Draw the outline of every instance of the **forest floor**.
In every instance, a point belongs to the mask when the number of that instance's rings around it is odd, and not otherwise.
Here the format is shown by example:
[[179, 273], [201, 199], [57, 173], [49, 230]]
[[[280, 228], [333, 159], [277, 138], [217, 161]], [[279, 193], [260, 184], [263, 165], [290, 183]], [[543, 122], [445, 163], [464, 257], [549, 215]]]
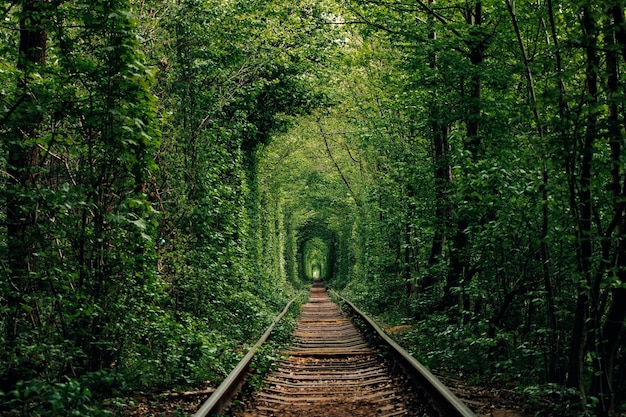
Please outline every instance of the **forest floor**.
[[121, 417], [177, 417], [188, 416], [194, 414], [206, 400], [215, 389], [207, 384], [203, 384], [196, 387], [186, 387], [187, 391], [159, 393], [149, 393], [127, 397], [116, 398], [105, 402], [104, 407], [116, 416]]
[[511, 390], [487, 385], [469, 385], [463, 382], [449, 378], [439, 377], [446, 386], [473, 411], [480, 417], [531, 417], [535, 414], [530, 411], [526, 398], [522, 395]]
[[[111, 403], [107, 408], [111, 409], [117, 417], [176, 417], [189, 416], [196, 412], [208, 397], [210, 390], [206, 385], [202, 385], [193, 390], [177, 393], [152, 394], [116, 399], [114, 408]], [[442, 377], [442, 381], [463, 401], [480, 417], [532, 417], [533, 413], [530, 409], [523, 396], [511, 390], [487, 385], [468, 385], [461, 381]]]
[[[452, 376], [440, 374], [436, 376], [479, 417], [531, 417], [535, 415], [549, 416], [554, 414], [550, 412], [548, 398], [544, 404], [549, 409], [541, 409], [535, 404], [531, 404], [527, 397], [513, 389], [487, 381], [474, 384], [467, 383]], [[140, 395], [124, 398], [120, 398], [107, 402], [106, 407], [115, 415], [121, 417], [176, 417], [189, 416], [197, 411], [216, 388], [207, 382], [194, 387], [186, 387], [178, 392], [157, 393]], [[403, 331], [408, 330], [410, 326], [383, 326], [386, 331], [393, 336], [399, 336]]]
[[[531, 417], [535, 415], [536, 410], [531, 409], [528, 399], [523, 395], [511, 389], [485, 381], [479, 382], [475, 384], [470, 384], [448, 375], [435, 374], [441, 381], [479, 417]], [[383, 324], [382, 326], [386, 332], [400, 344], [402, 344], [401, 338], [397, 337], [413, 327], [409, 325], [391, 326]]]
[[[533, 417], [537, 411], [541, 411], [540, 415], [551, 415], [549, 410], [537, 410], [537, 405], [531, 405], [526, 397], [512, 389], [503, 387], [489, 382], [470, 384], [447, 375], [437, 375], [447, 387], [480, 417]], [[179, 392], [156, 393], [116, 399], [107, 403], [106, 408], [112, 411], [114, 415], [121, 417], [176, 417], [189, 416], [196, 412], [215, 388], [209, 382], [193, 387], [187, 387]], [[405, 326], [385, 326], [388, 333], [402, 333]]]
[[[472, 410], [480, 417], [533, 417], [538, 411], [542, 411], [539, 415], [552, 415], [549, 410], [538, 410], [536, 405], [532, 405], [526, 396], [511, 389], [487, 382], [475, 384], [470, 384], [449, 376], [437, 375], [444, 384]], [[183, 390], [177, 392], [155, 393], [117, 399], [107, 403], [107, 408], [115, 415], [121, 417], [176, 417], [189, 416], [196, 412], [215, 389], [209, 382], [193, 387], [187, 387]]]

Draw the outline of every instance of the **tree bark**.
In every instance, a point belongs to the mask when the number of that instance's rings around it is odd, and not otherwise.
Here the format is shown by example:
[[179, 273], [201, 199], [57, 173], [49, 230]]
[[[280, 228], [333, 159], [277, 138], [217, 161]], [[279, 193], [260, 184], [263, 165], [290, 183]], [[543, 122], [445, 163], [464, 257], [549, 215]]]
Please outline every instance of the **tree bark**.
[[[22, 95], [19, 106], [12, 115], [16, 117], [9, 121], [11, 128], [7, 142], [7, 168], [8, 178], [6, 190], [6, 209], [8, 261], [8, 278], [11, 291], [6, 295], [8, 311], [6, 329], [6, 341], [9, 349], [15, 349], [17, 337], [29, 316], [21, 306], [25, 295], [33, 286], [30, 275], [34, 270], [33, 260], [36, 247], [36, 229], [38, 206], [35, 194], [39, 161], [39, 152], [36, 141], [42, 117], [37, 101], [36, 89], [29, 85], [30, 74], [46, 62], [47, 33], [44, 27], [45, 3], [39, 0], [23, 0], [22, 5], [22, 17], [20, 23], [19, 54], [17, 66], [21, 73], [18, 87]], [[4, 378], [8, 378], [8, 384], [15, 383], [15, 378], [21, 370], [9, 369]]]
[[7, 162], [8, 184], [6, 216], [7, 220], [7, 239], [9, 247], [9, 267], [13, 280], [14, 289], [22, 289], [27, 282], [33, 253], [32, 231], [37, 218], [37, 205], [32, 194], [36, 181], [36, 169], [39, 159], [39, 154], [36, 139], [38, 127], [41, 122], [41, 114], [36, 108], [37, 95], [29, 85], [29, 74], [36, 66], [45, 64], [46, 56], [47, 34], [42, 25], [42, 13], [39, 9], [41, 1], [33, 0], [25, 0], [22, 7], [23, 15], [20, 24], [20, 35], [18, 68], [22, 74], [19, 84], [23, 98], [20, 109], [16, 111], [20, 118], [12, 125], [12, 134], [8, 142]]
[[591, 185], [594, 152], [593, 148], [598, 129], [597, 115], [594, 109], [597, 104], [598, 88], [598, 75], [597, 70], [599, 63], [597, 52], [597, 35], [596, 24], [592, 16], [591, 6], [587, 4], [583, 9], [582, 27], [585, 44], [587, 91], [587, 100], [584, 104], [587, 108], [586, 132], [580, 151], [581, 156], [578, 198], [579, 204], [578, 230], [577, 243], [579, 247], [578, 252], [578, 268], [583, 281], [578, 287], [578, 293], [571, 340], [568, 370], [567, 385], [578, 389], [585, 398], [585, 389], [583, 379], [584, 358], [589, 316], [590, 290], [592, 286], [591, 274], [593, 250], [592, 227], [593, 203]]
[[448, 154], [449, 146], [447, 138], [448, 128], [438, 120], [439, 115], [433, 115], [433, 120], [431, 124], [433, 138], [434, 162], [434, 181], [436, 201], [435, 216], [436, 226], [429, 258], [429, 264], [432, 265], [439, 263], [445, 246], [446, 234], [451, 218], [451, 203], [449, 200], [449, 193], [452, 181], [451, 170], [448, 159]]
[[[451, 169], [448, 156], [449, 150], [448, 135], [449, 127], [442, 119], [441, 105], [435, 96], [431, 105], [430, 122], [433, 150], [434, 179], [435, 197], [435, 229], [428, 263], [432, 266], [442, 261], [446, 239], [452, 216], [452, 206], [449, 196], [452, 180]], [[438, 71], [437, 55], [433, 53], [430, 58], [429, 67], [433, 70]], [[429, 288], [436, 283], [434, 278], [430, 275], [423, 281], [423, 288]], [[429, 39], [436, 40], [437, 33], [433, 30], [429, 35]], [[435, 2], [430, 0], [429, 5]]]
[[[561, 382], [561, 373], [558, 367], [559, 359], [559, 352], [557, 340], [558, 322], [555, 310], [555, 298], [549, 264], [550, 260], [548, 247], [546, 240], [549, 228], [548, 203], [548, 172], [545, 160], [542, 156], [541, 165], [542, 177], [541, 192], [542, 216], [539, 251], [546, 294], [547, 314], [548, 327], [549, 331], [548, 337], [549, 351], [547, 359], [547, 379], [551, 382]], [[523, 60], [529, 98], [538, 136], [541, 143], [544, 143], [544, 130], [538, 107], [535, 90], [535, 86], [532, 71], [513, 4], [511, 0], [507, 0], [506, 2]]]
[[[619, 28], [623, 23], [623, 11], [615, 8], [608, 11], [609, 20], [605, 26], [604, 34], [607, 75], [608, 131], [611, 153], [610, 182], [609, 186], [613, 196], [613, 218], [612, 225], [607, 232], [607, 239], [611, 235], [616, 247], [615, 263], [618, 279], [622, 280], [626, 279], [626, 245], [624, 241], [624, 231], [626, 224], [624, 198], [626, 190], [622, 190], [621, 181], [621, 152], [623, 140], [619, 115], [617, 94], [619, 94], [619, 76], [617, 58], [616, 37], [619, 41]], [[616, 358], [626, 316], [626, 289], [620, 287], [612, 290], [611, 302], [602, 327], [597, 345], [597, 359], [594, 363], [594, 374], [590, 394], [599, 399], [597, 410], [598, 415], [614, 415], [616, 404], [615, 400], [614, 377]], [[599, 277], [594, 287], [594, 293], [599, 292], [600, 280]], [[611, 259], [605, 255], [603, 260], [605, 264], [610, 263]]]
[[[467, 138], [466, 149], [470, 154], [473, 161], [477, 161], [481, 153], [480, 121], [481, 111], [482, 79], [477, 67], [483, 64], [487, 40], [480, 32], [467, 42], [470, 49], [468, 57], [475, 69], [469, 83], [469, 107], [467, 117], [465, 121]], [[455, 302], [451, 294], [452, 288], [462, 286], [465, 280], [471, 278], [466, 255], [464, 255], [470, 240], [466, 230], [470, 224], [468, 219], [461, 215], [457, 221], [456, 233], [453, 239], [453, 249], [450, 270], [444, 291], [443, 306], [450, 306]], [[476, 2], [473, 8], [466, 10], [466, 23], [477, 27], [482, 25], [482, 2]], [[463, 196], [464, 201], [468, 201], [471, 197]], [[460, 304], [467, 304], [465, 299]]]

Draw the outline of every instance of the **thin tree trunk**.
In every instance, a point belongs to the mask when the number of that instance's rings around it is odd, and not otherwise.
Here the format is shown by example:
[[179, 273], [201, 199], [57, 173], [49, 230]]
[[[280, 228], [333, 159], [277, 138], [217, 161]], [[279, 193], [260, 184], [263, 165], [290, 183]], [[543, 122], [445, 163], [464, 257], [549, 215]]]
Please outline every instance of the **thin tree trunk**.
[[594, 154], [593, 146], [597, 135], [597, 115], [593, 108], [597, 105], [598, 85], [598, 77], [597, 70], [598, 66], [596, 25], [593, 19], [590, 5], [585, 5], [583, 12], [582, 27], [585, 40], [587, 92], [588, 99], [585, 104], [588, 109], [586, 131], [581, 150], [581, 160], [578, 198], [580, 209], [580, 214], [578, 220], [578, 269], [587, 285], [579, 285], [569, 356], [567, 386], [578, 388], [581, 394], [585, 398], [585, 391], [583, 377], [584, 358], [587, 333], [587, 324], [590, 299], [589, 289], [592, 285], [591, 273], [593, 250], [592, 227], [593, 204], [591, 187], [592, 171], [592, 165]]
[[436, 204], [435, 213], [435, 230], [429, 258], [429, 264], [434, 265], [440, 262], [445, 244], [446, 234], [451, 218], [451, 203], [449, 197], [449, 193], [452, 181], [451, 174], [451, 168], [448, 161], [448, 151], [449, 147], [447, 138], [448, 128], [438, 120], [439, 115], [433, 115], [433, 121], [431, 125], [433, 137], [434, 158], [434, 179]]
[[[435, 229], [428, 263], [432, 266], [441, 262], [446, 240], [446, 234], [449, 227], [452, 215], [452, 206], [450, 200], [449, 193], [452, 181], [451, 170], [448, 158], [449, 147], [448, 140], [448, 127], [446, 123], [442, 121], [442, 116], [440, 106], [435, 96], [435, 103], [432, 103], [430, 115], [431, 119], [431, 131], [434, 155], [433, 156], [435, 197]], [[438, 70], [437, 57], [434, 52], [431, 56], [429, 65], [432, 70]], [[428, 288], [436, 283], [430, 274], [428, 279], [423, 282], [423, 287]], [[436, 40], [436, 32], [433, 30], [429, 35], [429, 39]], [[434, 3], [434, 0], [429, 0], [429, 4]], [[429, 22], [433, 17], [429, 15]]]
[[[623, 140], [618, 108], [618, 99], [614, 96], [619, 93], [619, 76], [614, 31], [615, 25], [623, 23], [623, 11], [618, 11], [614, 9], [609, 11], [609, 21], [606, 25], [604, 34], [606, 55], [607, 82], [608, 122], [609, 141], [611, 152], [610, 187], [613, 196], [613, 220], [606, 236], [616, 242], [616, 259], [615, 266], [618, 278], [622, 280], [626, 279], [626, 245], [623, 238], [625, 223], [625, 208], [623, 200], [626, 190], [622, 190], [621, 181], [621, 152]], [[599, 399], [597, 411], [598, 415], [613, 415], [615, 411], [615, 390], [613, 385], [616, 358], [626, 316], [626, 288], [617, 288], [612, 291], [611, 303], [603, 325], [597, 345], [597, 358], [594, 364], [594, 375], [590, 394]], [[599, 292], [600, 277], [594, 285], [594, 294]], [[606, 264], [611, 261], [608, 256], [604, 256], [602, 261]]]
[[[559, 356], [559, 352], [557, 340], [558, 323], [555, 308], [555, 297], [552, 282], [549, 264], [550, 260], [548, 248], [546, 241], [549, 226], [548, 205], [548, 173], [545, 160], [542, 158], [541, 162], [542, 174], [542, 222], [540, 238], [540, 254], [544, 283], [544, 287], [546, 292], [547, 314], [549, 332], [548, 337], [549, 351], [547, 361], [547, 366], [548, 372], [547, 379], [551, 382], [559, 382], [561, 373], [558, 368]], [[517, 39], [524, 64], [530, 103], [539, 139], [542, 144], [544, 141], [544, 131], [537, 103], [534, 81], [532, 72], [515, 11], [514, 6], [511, 0], [506, 0], [507, 5]]]
[[[481, 106], [480, 101], [482, 94], [482, 79], [479, 72], [475, 71], [471, 77], [470, 86], [470, 94], [469, 99], [470, 109], [466, 123], [467, 138], [468, 138], [467, 148], [471, 153], [473, 158], [476, 159], [480, 151], [481, 142], [481, 138], [479, 134], [480, 124]], [[483, 63], [486, 45], [484, 40], [480, 39], [470, 46], [471, 48], [469, 56], [470, 61], [473, 66], [477, 67]], [[468, 23], [477, 26], [482, 26], [482, 2], [476, 2], [474, 7], [473, 18], [468, 17]]]
[[[468, 219], [460, 215], [456, 226], [456, 233], [453, 239], [453, 249], [450, 270], [444, 291], [443, 306], [451, 306], [455, 299], [451, 294], [452, 289], [463, 285], [464, 281], [471, 277], [465, 252], [469, 243], [469, 237], [466, 231], [470, 224]], [[467, 118], [465, 122], [467, 138], [466, 148], [470, 153], [473, 161], [477, 161], [480, 154], [481, 143], [480, 130], [482, 80], [479, 72], [475, 71], [470, 80], [470, 90], [468, 99], [469, 107]], [[469, 59], [472, 65], [476, 68], [483, 63], [486, 46], [486, 39], [474, 39], [470, 45]], [[477, 26], [482, 25], [482, 2], [476, 2], [473, 8], [466, 11], [466, 23]], [[467, 301], [461, 294], [460, 307], [464, 307]], [[467, 196], [462, 197], [467, 201], [471, 198]]]
[[[7, 165], [8, 181], [6, 191], [6, 210], [9, 281], [11, 291], [6, 295], [8, 311], [6, 326], [6, 345], [13, 350], [16, 346], [15, 341], [21, 327], [29, 318], [21, 306], [25, 295], [33, 285], [29, 276], [33, 270], [33, 257], [36, 245], [35, 227], [38, 209], [35, 191], [39, 161], [39, 153], [36, 140], [42, 117], [36, 102], [37, 98], [35, 90], [29, 86], [29, 75], [38, 66], [45, 64], [46, 60], [47, 34], [43, 26], [44, 14], [40, 9], [42, 1], [24, 0], [22, 4], [22, 17], [20, 23], [20, 31], [18, 68], [21, 72], [19, 86], [22, 96], [20, 106], [14, 113], [18, 118], [11, 127], [11, 133], [7, 139]], [[15, 382], [16, 373], [20, 370], [10, 369], [7, 376], [10, 384]]]
[[29, 73], [35, 66], [45, 64], [46, 56], [47, 35], [42, 26], [42, 13], [38, 9], [40, 1], [25, 0], [22, 7], [23, 15], [20, 25], [20, 35], [18, 69], [23, 73], [19, 82], [23, 97], [21, 108], [17, 112], [21, 113], [21, 120], [13, 126], [13, 133], [8, 141], [7, 164], [8, 179], [7, 206], [6, 212], [7, 222], [7, 239], [9, 247], [9, 267], [13, 280], [13, 289], [22, 290], [27, 283], [33, 254], [33, 240], [32, 231], [37, 219], [37, 205], [32, 194], [36, 183], [39, 155], [36, 139], [38, 128], [41, 121], [41, 115], [37, 109], [35, 92], [28, 86]]
[[323, 127], [319, 118], [317, 122], [319, 128], [320, 134], [324, 142], [327, 153], [329, 157], [336, 169], [342, 180], [346, 186], [350, 194], [354, 199], [356, 204], [360, 206], [357, 196], [354, 192], [347, 178], [344, 174], [336, 160], [333, 155], [329, 146], [327, 136], [323, 129]]

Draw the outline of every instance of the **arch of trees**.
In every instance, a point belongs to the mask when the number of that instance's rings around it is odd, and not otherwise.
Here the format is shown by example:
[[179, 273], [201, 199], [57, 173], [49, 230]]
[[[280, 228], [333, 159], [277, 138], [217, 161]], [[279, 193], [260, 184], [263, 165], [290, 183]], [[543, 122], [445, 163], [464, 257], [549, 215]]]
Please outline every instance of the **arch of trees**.
[[549, 392], [566, 405], [556, 413], [611, 415], [623, 411], [626, 394], [626, 307], [625, 110], [626, 27], [622, 1], [477, 1], [320, 1], [124, 0], [21, 0], [0, 2], [0, 208], [0, 412], [15, 415], [99, 414], [98, 400], [119, 390], [159, 389], [206, 380], [219, 381], [237, 359], [240, 346], [250, 343], [314, 269], [368, 310], [390, 321], [411, 324], [403, 339], [411, 351], [432, 368], [510, 383], [531, 393]]
[[314, 220], [310, 220], [298, 229], [297, 233], [298, 239], [298, 250], [297, 255], [299, 259], [300, 269], [299, 267], [300, 275], [308, 280], [315, 279], [320, 279], [327, 280], [333, 277], [334, 273], [335, 255], [335, 248], [337, 241], [336, 233], [330, 230], [327, 225], [318, 223]]

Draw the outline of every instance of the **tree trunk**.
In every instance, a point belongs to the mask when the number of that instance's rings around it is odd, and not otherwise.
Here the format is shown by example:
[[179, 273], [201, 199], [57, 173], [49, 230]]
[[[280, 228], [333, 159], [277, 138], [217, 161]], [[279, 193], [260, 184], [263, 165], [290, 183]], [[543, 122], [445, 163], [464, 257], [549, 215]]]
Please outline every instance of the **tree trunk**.
[[[549, 228], [548, 201], [548, 172], [546, 162], [542, 157], [541, 165], [542, 169], [541, 199], [542, 217], [540, 239], [540, 249], [539, 254], [541, 263], [546, 295], [548, 330], [548, 344], [549, 351], [547, 357], [547, 381], [552, 382], [561, 382], [561, 373], [558, 366], [559, 360], [558, 337], [557, 338], [558, 322], [555, 310], [555, 297], [550, 270], [550, 259], [548, 246], [546, 240]], [[506, 0], [507, 5], [518, 42], [524, 65], [530, 103], [535, 121], [537, 132], [540, 142], [544, 143], [544, 130], [538, 107], [533, 76], [530, 64], [513, 4], [511, 0]]]
[[590, 290], [592, 286], [591, 273], [591, 263], [593, 254], [592, 223], [593, 205], [591, 186], [594, 142], [597, 136], [597, 116], [594, 109], [597, 104], [598, 86], [598, 78], [597, 69], [599, 65], [597, 53], [597, 40], [596, 25], [593, 19], [590, 6], [586, 5], [583, 11], [582, 28], [585, 41], [587, 92], [587, 111], [586, 131], [580, 151], [581, 159], [578, 199], [579, 203], [578, 234], [578, 268], [584, 282], [578, 286], [578, 294], [571, 341], [568, 369], [567, 385], [578, 389], [583, 397], [585, 396], [583, 377], [584, 358], [587, 332], [587, 321], [589, 317]]
[[[440, 105], [435, 97], [435, 102], [431, 104], [431, 110], [430, 114], [431, 120], [431, 130], [433, 149], [434, 181], [435, 193], [435, 229], [428, 263], [432, 266], [438, 264], [441, 260], [445, 245], [447, 231], [450, 225], [452, 215], [451, 210], [452, 207], [449, 196], [452, 181], [451, 170], [448, 157], [449, 148], [448, 137], [448, 125], [442, 119]], [[434, 70], [438, 70], [437, 57], [434, 52], [430, 58], [430, 68]], [[434, 279], [430, 273], [429, 276], [423, 283], [423, 288], [429, 288], [436, 283]], [[434, 31], [429, 34], [429, 39], [436, 40], [436, 34]], [[432, 0], [428, 3], [433, 3]]]
[[[7, 148], [7, 167], [6, 210], [9, 281], [12, 290], [6, 295], [8, 311], [6, 326], [6, 343], [11, 350], [16, 348], [16, 339], [21, 327], [28, 321], [28, 314], [21, 307], [25, 295], [33, 285], [30, 275], [33, 271], [33, 257], [36, 247], [36, 227], [38, 207], [35, 191], [39, 154], [36, 142], [38, 131], [42, 118], [37, 101], [36, 90], [29, 85], [30, 74], [35, 71], [37, 66], [45, 64], [46, 58], [47, 34], [43, 26], [44, 14], [42, 2], [37, 0], [23, 0], [22, 5], [22, 15], [20, 26], [18, 69], [22, 73], [18, 84], [22, 95], [19, 107], [14, 113], [17, 118], [12, 122], [10, 135], [6, 138]], [[8, 383], [15, 383], [18, 370], [10, 369], [5, 377], [9, 379]]]
[[[38, 165], [39, 155], [36, 140], [37, 131], [42, 119], [36, 105], [36, 93], [28, 86], [29, 74], [35, 66], [45, 64], [47, 37], [46, 31], [42, 27], [42, 13], [37, 9], [41, 1], [25, 0], [23, 4], [23, 15], [20, 25], [20, 36], [18, 69], [23, 73], [19, 82], [23, 97], [20, 108], [16, 112], [21, 117], [12, 127], [12, 133], [7, 145], [7, 169], [8, 175], [6, 216], [7, 220], [7, 237], [9, 257], [9, 267], [12, 276], [14, 288], [23, 290], [27, 284], [32, 259], [34, 243], [32, 233], [37, 217], [37, 205], [32, 194], [36, 181], [36, 169]], [[17, 303], [10, 294], [9, 299]]]
[[[466, 148], [470, 153], [473, 161], [477, 161], [480, 154], [481, 143], [480, 130], [482, 80], [477, 67], [483, 63], [487, 40], [478, 33], [468, 44], [470, 51], [468, 56], [471, 63], [475, 68], [474, 74], [471, 76], [468, 101], [469, 107], [465, 123], [467, 137]], [[461, 215], [457, 221], [456, 233], [453, 239], [453, 249], [450, 270], [444, 291], [443, 306], [451, 306], [456, 299], [451, 294], [452, 288], [461, 286], [468, 277], [468, 267], [465, 252], [469, 243], [469, 237], [466, 232], [470, 224], [468, 219]], [[476, 2], [473, 8], [466, 11], [466, 22], [471, 25], [478, 26], [482, 25], [482, 2]], [[464, 201], [469, 201], [471, 197], [463, 196]], [[467, 304], [467, 300], [463, 300], [460, 304]]]
[[[466, 122], [467, 140], [467, 148], [471, 153], [472, 157], [476, 159], [479, 153], [481, 144], [481, 139], [479, 133], [480, 124], [481, 106], [480, 101], [482, 93], [482, 79], [479, 71], [474, 71], [470, 81], [470, 94], [469, 98], [470, 108], [468, 113]], [[486, 46], [484, 39], [475, 39], [470, 46], [469, 60], [474, 67], [478, 67], [483, 63]], [[473, 20], [468, 13], [467, 23], [476, 26], [482, 26], [482, 2], [476, 2], [474, 7]]]
[[[614, 29], [619, 25], [623, 24], [623, 11], [613, 9], [608, 12], [609, 21], [606, 25], [604, 34], [606, 55], [607, 82], [608, 122], [608, 131], [611, 154], [610, 187], [613, 197], [613, 220], [607, 232], [607, 238], [611, 234], [616, 247], [616, 258], [615, 265], [618, 277], [622, 282], [626, 277], [626, 246], [623, 235], [626, 224], [624, 198], [626, 191], [621, 188], [621, 161], [622, 137], [618, 106], [618, 98], [614, 98], [619, 92], [619, 76], [617, 58], [616, 41]], [[594, 363], [594, 375], [590, 394], [599, 399], [597, 411], [598, 415], [613, 415], [615, 411], [615, 390], [613, 385], [616, 358], [626, 316], [626, 288], [617, 288], [612, 291], [611, 303], [603, 325], [597, 345], [597, 359]], [[604, 256], [604, 263], [610, 262], [610, 257]], [[596, 287], [600, 284], [598, 279]]]
[[449, 147], [447, 138], [448, 128], [437, 121], [433, 121], [432, 125], [434, 156], [434, 179], [436, 201], [435, 216], [436, 226], [429, 258], [429, 264], [432, 265], [439, 263], [445, 246], [446, 234], [451, 218], [451, 203], [449, 200], [449, 193], [452, 181], [451, 174], [451, 168], [448, 161], [448, 151]]

